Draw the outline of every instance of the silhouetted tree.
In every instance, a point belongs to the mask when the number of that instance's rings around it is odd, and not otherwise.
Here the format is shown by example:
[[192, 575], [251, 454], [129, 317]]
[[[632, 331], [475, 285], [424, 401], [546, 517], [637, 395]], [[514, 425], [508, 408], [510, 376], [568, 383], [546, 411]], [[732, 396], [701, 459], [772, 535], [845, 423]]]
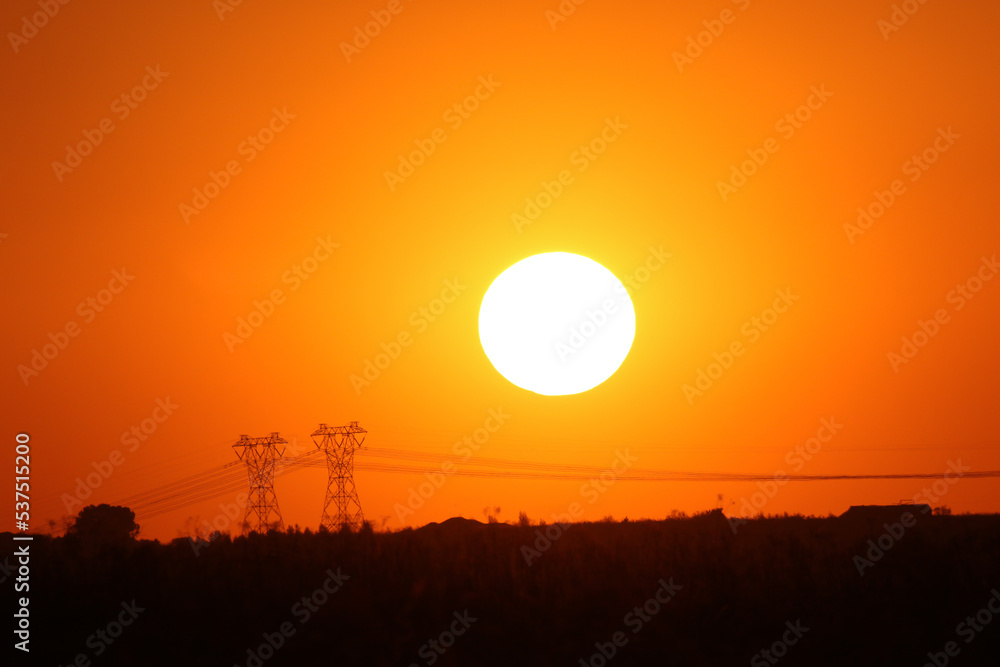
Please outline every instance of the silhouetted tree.
[[492, 524], [498, 523], [498, 517], [501, 512], [501, 508], [498, 506], [491, 509], [490, 507], [485, 507], [483, 510], [484, 515], [486, 515], [487, 519], [487, 523]]
[[127, 507], [102, 504], [96, 506], [92, 505], [83, 508], [79, 513], [73, 525], [69, 530], [70, 534], [78, 536], [81, 540], [100, 547], [107, 546], [124, 545], [136, 539], [140, 527], [135, 521], [135, 513]]

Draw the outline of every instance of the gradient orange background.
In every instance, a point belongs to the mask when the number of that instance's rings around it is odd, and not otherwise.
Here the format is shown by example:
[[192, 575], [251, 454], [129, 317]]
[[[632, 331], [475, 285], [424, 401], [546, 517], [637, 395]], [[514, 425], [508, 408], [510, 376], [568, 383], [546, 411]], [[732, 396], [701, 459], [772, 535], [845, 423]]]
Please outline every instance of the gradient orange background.
[[[943, 472], [956, 457], [975, 470], [998, 469], [998, 280], [956, 312], [946, 295], [1000, 249], [996, 201], [1000, 5], [974, 1], [928, 2], [885, 40], [877, 24], [893, 12], [892, 2], [586, 2], [553, 29], [546, 14], [557, 0], [458, 2], [403, 0], [400, 13], [348, 63], [340, 47], [387, 2], [243, 2], [220, 18], [210, 1], [150, 5], [120, 2], [69, 2], [15, 53], [8, 40], [1, 49], [5, 125], [1, 259], [6, 311], [2, 351], [3, 434], [31, 433], [33, 527], [67, 514], [58, 498], [118, 448], [121, 434], [152, 414], [156, 400], [168, 397], [180, 407], [86, 502], [108, 502], [231, 461], [236, 437], [280, 432], [305, 447], [316, 424], [358, 421], [369, 430], [367, 444], [443, 455], [500, 407], [512, 417], [481, 449], [480, 456], [605, 467], [627, 446], [642, 469], [790, 473], [785, 456], [833, 416], [845, 428], [799, 471], [804, 474]], [[480, 299], [499, 272], [528, 255], [556, 250], [586, 254], [623, 278], [645, 264], [651, 245], [672, 255], [633, 295], [638, 329], [630, 356], [610, 380], [585, 394], [553, 398], [522, 391], [497, 374], [479, 347], [477, 321]], [[486, 506], [546, 519], [580, 499], [580, 483], [455, 477], [407, 521], [410, 526], [460, 515], [481, 519]], [[672, 509], [694, 512], [721, 504], [733, 513], [755, 484], [622, 482], [586, 509], [584, 519], [662, 517]], [[925, 480], [790, 483], [763, 510], [820, 513], [914, 497]], [[801, 298], [693, 405], [681, 390], [712, 362], [785, 288]], [[423, 477], [360, 470], [355, 477], [366, 517], [390, 529], [400, 526], [393, 509]], [[310, 469], [277, 479], [276, 488], [285, 522], [318, 526], [326, 472]], [[143, 537], [173, 539], [199, 518], [212, 518], [229, 495], [141, 522]], [[962, 480], [939, 502], [959, 511], [998, 511], [1000, 493], [994, 480]], [[886, 357], [941, 307], [952, 317], [911, 362], [894, 371]], [[907, 191], [853, 244], [842, 228], [897, 178]], [[223, 336], [276, 288], [287, 298], [247, 341], [229, 352]], [[771, 136], [781, 148], [725, 202], [716, 184]], [[565, 168], [575, 179], [533, 223], [518, 232], [510, 218]], [[242, 167], [226, 188], [186, 225], [178, 208], [232, 159]], [[72, 319], [81, 332], [26, 386], [17, 369]], [[448, 136], [413, 174], [391, 192], [384, 174], [438, 127]], [[404, 330], [415, 339], [376, 380], [357, 394], [349, 379]], [[107, 116], [116, 128], [60, 183], [51, 166]], [[950, 126], [960, 137], [917, 182], [908, 181], [902, 166]], [[608, 117], [629, 127], [581, 174], [571, 161], [574, 152], [598, 136]], [[76, 308], [124, 267], [135, 279], [87, 324]], [[673, 56], [727, 8], [736, 18], [681, 72]], [[124, 120], [112, 113], [112, 102], [141, 82], [148, 66], [170, 73]], [[282, 276], [328, 236], [340, 248], [294, 291]], [[238, 146], [268, 123], [275, 107], [295, 116], [250, 163]], [[789, 139], [774, 124], [809, 99], [811, 85], [834, 93]], [[468, 288], [421, 333], [410, 317], [440, 294], [448, 279]], [[489, 76], [501, 85], [456, 129], [443, 116]], [[37, 3], [18, 0], [0, 9], [3, 32], [18, 31]]]

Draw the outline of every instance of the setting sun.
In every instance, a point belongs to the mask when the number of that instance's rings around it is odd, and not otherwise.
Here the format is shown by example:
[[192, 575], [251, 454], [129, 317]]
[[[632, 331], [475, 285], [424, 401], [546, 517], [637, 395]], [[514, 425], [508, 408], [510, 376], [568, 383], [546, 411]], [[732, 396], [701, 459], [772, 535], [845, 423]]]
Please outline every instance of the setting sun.
[[626, 359], [635, 335], [635, 314], [632, 303], [622, 283], [608, 270], [593, 260], [572, 253], [555, 252], [532, 256], [508, 268], [491, 284], [483, 299], [479, 316], [479, 332], [484, 351], [496, 369], [515, 385], [543, 395], [575, 394], [591, 389], [609, 378]]

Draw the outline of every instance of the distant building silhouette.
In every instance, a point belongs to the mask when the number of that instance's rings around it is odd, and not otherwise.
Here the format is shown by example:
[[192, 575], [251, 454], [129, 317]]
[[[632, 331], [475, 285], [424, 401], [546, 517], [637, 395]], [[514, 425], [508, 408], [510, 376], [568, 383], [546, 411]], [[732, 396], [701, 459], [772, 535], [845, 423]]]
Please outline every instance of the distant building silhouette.
[[903, 514], [908, 512], [916, 518], [931, 514], [931, 507], [926, 504], [910, 504], [902, 503], [894, 505], [863, 505], [851, 506], [838, 518], [854, 521], [861, 521], [873, 523], [897, 522]]

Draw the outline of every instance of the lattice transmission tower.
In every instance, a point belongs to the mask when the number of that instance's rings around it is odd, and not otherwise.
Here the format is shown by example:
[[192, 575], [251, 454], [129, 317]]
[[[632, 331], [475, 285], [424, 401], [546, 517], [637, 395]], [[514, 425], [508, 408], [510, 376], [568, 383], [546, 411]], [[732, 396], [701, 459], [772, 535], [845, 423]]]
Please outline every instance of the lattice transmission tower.
[[345, 527], [355, 530], [361, 530], [364, 519], [353, 476], [354, 452], [361, 447], [364, 439], [358, 440], [357, 435], [368, 432], [359, 426], [357, 421], [353, 421], [347, 426], [331, 427], [325, 424], [320, 424], [318, 429], [311, 434], [316, 447], [325, 452], [329, 474], [321, 525], [330, 530], [339, 530]]
[[275, 463], [284, 453], [284, 445], [288, 443], [276, 431], [266, 437], [251, 438], [247, 435], [241, 435], [239, 440], [233, 445], [239, 458], [246, 463], [250, 488], [243, 525], [243, 532], [255, 531], [264, 534], [271, 528], [283, 530], [283, 522], [273, 486]]

